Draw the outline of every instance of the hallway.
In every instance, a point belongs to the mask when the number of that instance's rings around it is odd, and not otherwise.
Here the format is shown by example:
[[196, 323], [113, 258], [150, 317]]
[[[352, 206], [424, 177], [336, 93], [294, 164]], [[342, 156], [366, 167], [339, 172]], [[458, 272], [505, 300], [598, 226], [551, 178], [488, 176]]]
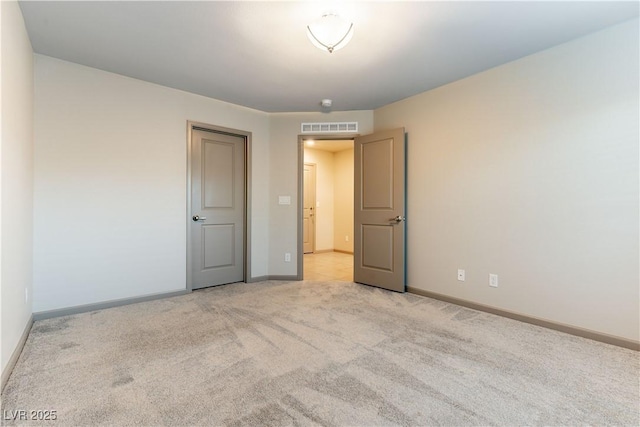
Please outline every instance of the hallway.
[[353, 255], [339, 252], [327, 252], [323, 253], [304, 254], [304, 280], [321, 281], [353, 281]]

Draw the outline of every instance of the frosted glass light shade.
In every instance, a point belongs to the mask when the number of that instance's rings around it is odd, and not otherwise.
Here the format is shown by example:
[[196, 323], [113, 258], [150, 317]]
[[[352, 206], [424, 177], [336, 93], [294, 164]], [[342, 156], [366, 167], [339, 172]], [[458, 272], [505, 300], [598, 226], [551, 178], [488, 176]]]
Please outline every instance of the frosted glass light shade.
[[346, 46], [353, 36], [353, 24], [345, 20], [334, 14], [325, 14], [307, 26], [307, 35], [312, 43], [320, 49], [331, 53], [335, 50], [338, 50]]

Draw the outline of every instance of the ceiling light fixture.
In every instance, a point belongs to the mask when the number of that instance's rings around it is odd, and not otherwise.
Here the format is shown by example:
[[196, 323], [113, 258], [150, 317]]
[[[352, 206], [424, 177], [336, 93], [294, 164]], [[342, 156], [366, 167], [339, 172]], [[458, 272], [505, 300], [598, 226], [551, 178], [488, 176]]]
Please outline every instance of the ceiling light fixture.
[[353, 24], [341, 18], [336, 14], [332, 13], [328, 13], [323, 15], [307, 26], [307, 35], [312, 43], [321, 50], [325, 50], [331, 53], [335, 50], [339, 50], [349, 43], [353, 35]]

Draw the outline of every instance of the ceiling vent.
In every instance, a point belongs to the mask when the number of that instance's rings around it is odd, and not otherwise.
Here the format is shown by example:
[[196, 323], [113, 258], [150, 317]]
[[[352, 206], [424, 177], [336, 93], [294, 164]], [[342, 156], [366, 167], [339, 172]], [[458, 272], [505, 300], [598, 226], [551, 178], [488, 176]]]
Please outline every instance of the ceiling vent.
[[358, 132], [358, 122], [328, 122], [324, 123], [301, 123], [301, 133], [354, 133]]

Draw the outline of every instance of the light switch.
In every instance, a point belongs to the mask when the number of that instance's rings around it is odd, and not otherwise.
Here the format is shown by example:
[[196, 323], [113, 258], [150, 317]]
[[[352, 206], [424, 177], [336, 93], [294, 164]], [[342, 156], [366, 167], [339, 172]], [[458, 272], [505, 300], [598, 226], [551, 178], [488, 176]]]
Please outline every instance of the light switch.
[[279, 205], [290, 205], [291, 203], [291, 197], [289, 196], [279, 196], [279, 200], [278, 201]]

